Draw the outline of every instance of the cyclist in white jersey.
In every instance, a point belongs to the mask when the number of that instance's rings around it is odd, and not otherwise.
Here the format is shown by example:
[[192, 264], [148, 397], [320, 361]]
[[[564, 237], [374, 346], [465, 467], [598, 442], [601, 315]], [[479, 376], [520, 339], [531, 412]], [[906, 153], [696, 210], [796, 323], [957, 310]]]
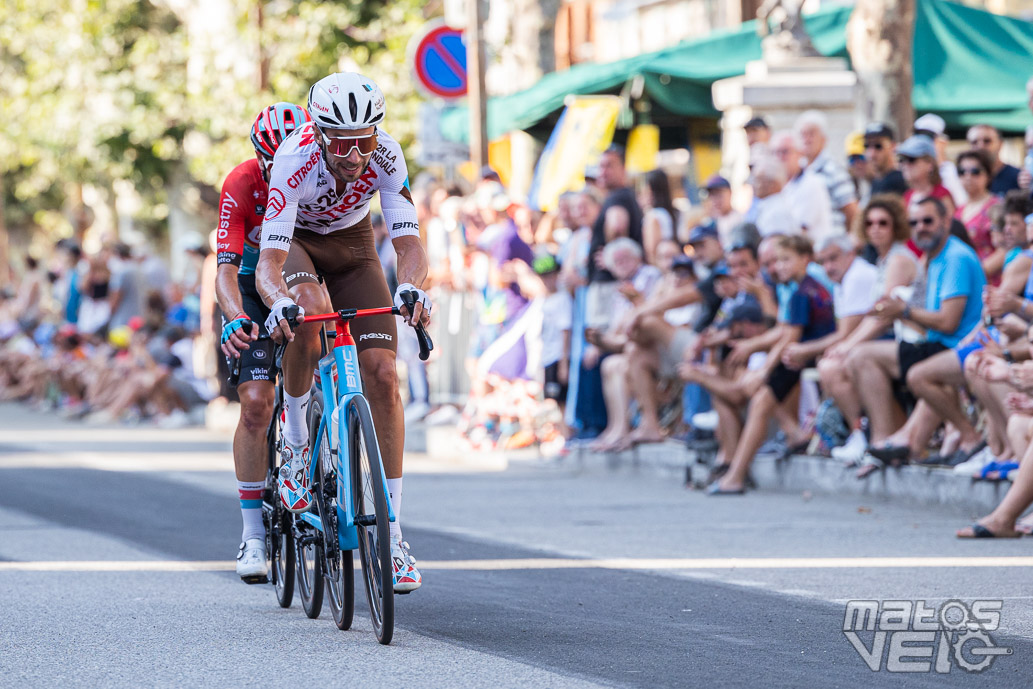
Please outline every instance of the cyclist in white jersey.
[[[379, 127], [385, 117], [385, 99], [377, 84], [360, 74], [343, 72], [330, 75], [310, 87], [307, 106], [313, 120], [287, 138], [276, 151], [262, 231], [261, 251], [256, 271], [258, 291], [271, 310], [266, 326], [274, 339], [291, 341], [283, 360], [285, 419], [278, 494], [286, 509], [297, 512], [309, 510], [312, 500], [309, 483], [309, 443], [306, 414], [313, 371], [320, 355], [319, 324], [300, 325], [293, 332], [284, 318], [284, 310], [297, 304], [303, 313], [322, 313], [334, 309], [379, 307], [393, 300], [376, 252], [369, 216], [370, 199], [377, 193], [397, 256], [398, 287], [393, 302], [401, 307], [400, 291], [414, 291], [418, 298], [412, 314], [403, 313], [407, 323], [430, 324], [431, 302], [420, 288], [427, 274], [427, 257], [420, 238], [416, 211], [409, 194], [405, 161], [399, 144]], [[396, 591], [407, 592], [420, 587], [422, 580], [400, 528], [404, 431], [403, 412], [395, 370], [396, 328], [393, 316], [356, 319], [351, 328], [359, 351], [360, 365], [377, 433], [396, 522], [390, 524]], [[331, 303], [327, 304], [318, 276], [324, 279]]]

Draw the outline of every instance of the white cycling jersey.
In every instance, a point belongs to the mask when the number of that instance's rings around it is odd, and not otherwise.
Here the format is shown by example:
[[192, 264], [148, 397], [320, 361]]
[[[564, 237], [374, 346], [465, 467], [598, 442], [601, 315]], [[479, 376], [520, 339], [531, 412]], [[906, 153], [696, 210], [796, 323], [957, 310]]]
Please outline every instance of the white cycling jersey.
[[326, 235], [354, 226], [367, 216], [372, 195], [379, 190], [381, 207], [391, 238], [419, 234], [417, 215], [407, 186], [407, 169], [400, 145], [382, 129], [377, 131], [378, 148], [372, 153], [367, 169], [359, 179], [348, 184], [338, 194], [336, 181], [325, 165], [311, 121], [288, 136], [277, 149], [274, 159], [262, 229], [261, 249], [271, 248], [289, 251], [295, 227]]

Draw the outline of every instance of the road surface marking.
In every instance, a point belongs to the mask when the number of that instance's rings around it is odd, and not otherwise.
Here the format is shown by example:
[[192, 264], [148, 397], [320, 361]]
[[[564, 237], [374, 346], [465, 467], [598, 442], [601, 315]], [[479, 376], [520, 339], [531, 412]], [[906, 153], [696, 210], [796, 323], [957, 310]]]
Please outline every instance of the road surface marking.
[[[569, 569], [660, 570], [757, 569], [938, 568], [1033, 567], [1033, 557], [881, 557], [803, 558], [615, 558], [607, 559], [539, 558], [486, 559], [468, 560], [420, 561], [420, 570], [486, 571]], [[230, 571], [235, 569], [235, 561], [56, 561], [0, 562], [0, 571], [181, 571], [185, 572]]]

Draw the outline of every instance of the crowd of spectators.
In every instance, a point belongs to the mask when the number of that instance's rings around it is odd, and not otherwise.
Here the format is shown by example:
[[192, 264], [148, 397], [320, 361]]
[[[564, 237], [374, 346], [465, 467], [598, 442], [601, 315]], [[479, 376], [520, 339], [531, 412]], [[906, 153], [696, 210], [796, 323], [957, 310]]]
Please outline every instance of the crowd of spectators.
[[762, 452], [820, 454], [853, 468], [860, 480], [887, 466], [918, 462], [989, 480], [1010, 478], [1015, 484], [1000, 509], [958, 536], [1014, 535], [1017, 519], [1033, 500], [1033, 460], [1024, 462], [1033, 430], [1033, 365], [1027, 331], [1033, 319], [1033, 207], [1029, 173], [1001, 161], [1002, 134], [988, 124], [967, 130], [967, 147], [948, 158], [948, 137], [943, 119], [926, 114], [901, 138], [885, 123], [874, 123], [844, 141], [830, 141], [825, 115], [811, 110], [800, 115], [792, 130], [772, 131], [761, 116], [745, 125], [750, 147], [749, 203], [735, 208], [738, 191], [720, 174], [706, 180], [693, 204], [662, 169], [629, 179], [620, 147], [612, 146], [586, 172], [585, 188], [561, 195], [555, 211], [543, 215], [515, 202], [489, 168], [470, 195], [431, 183], [415, 194], [426, 221], [436, 299], [462, 292], [475, 298], [471, 328], [451, 327], [465, 353], [470, 390], [460, 425], [474, 445], [516, 447], [538, 441], [611, 452], [671, 438], [717, 448], [708, 493], [715, 495], [741, 494], [749, 487], [751, 462]]
[[64, 238], [43, 259], [27, 254], [14, 291], [0, 295], [0, 400], [19, 400], [70, 417], [105, 422], [134, 422], [150, 419], [164, 427], [177, 427], [199, 420], [189, 412], [200, 409], [217, 395], [212, 368], [201, 326], [203, 318], [211, 322], [215, 314], [202, 307], [202, 280], [207, 252], [201, 247], [188, 251], [190, 265], [185, 280], [172, 281], [165, 261], [122, 243], [111, 243], [92, 253], [85, 253], [77, 242]]

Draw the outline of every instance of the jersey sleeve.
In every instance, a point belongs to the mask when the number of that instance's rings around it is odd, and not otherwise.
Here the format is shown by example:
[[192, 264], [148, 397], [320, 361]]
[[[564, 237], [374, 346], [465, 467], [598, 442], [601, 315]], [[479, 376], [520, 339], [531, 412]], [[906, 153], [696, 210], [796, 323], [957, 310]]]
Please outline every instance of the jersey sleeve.
[[291, 246], [301, 192], [301, 186], [296, 180], [291, 184], [292, 179], [299, 167], [298, 155], [280, 155], [287, 152], [281, 147], [274, 158], [261, 234], [261, 250], [274, 249], [289, 251]]
[[407, 168], [400, 147], [397, 147], [395, 168], [387, 177], [379, 190], [381, 207], [390, 238], [393, 239], [404, 236], [420, 236], [417, 213], [407, 185], [408, 179]]
[[217, 261], [218, 265], [229, 264], [240, 267], [242, 258], [246, 231], [246, 213], [242, 203], [245, 199], [241, 187], [242, 176], [239, 167], [233, 170], [224, 182], [221, 191], [219, 209], [219, 220], [217, 236]]

